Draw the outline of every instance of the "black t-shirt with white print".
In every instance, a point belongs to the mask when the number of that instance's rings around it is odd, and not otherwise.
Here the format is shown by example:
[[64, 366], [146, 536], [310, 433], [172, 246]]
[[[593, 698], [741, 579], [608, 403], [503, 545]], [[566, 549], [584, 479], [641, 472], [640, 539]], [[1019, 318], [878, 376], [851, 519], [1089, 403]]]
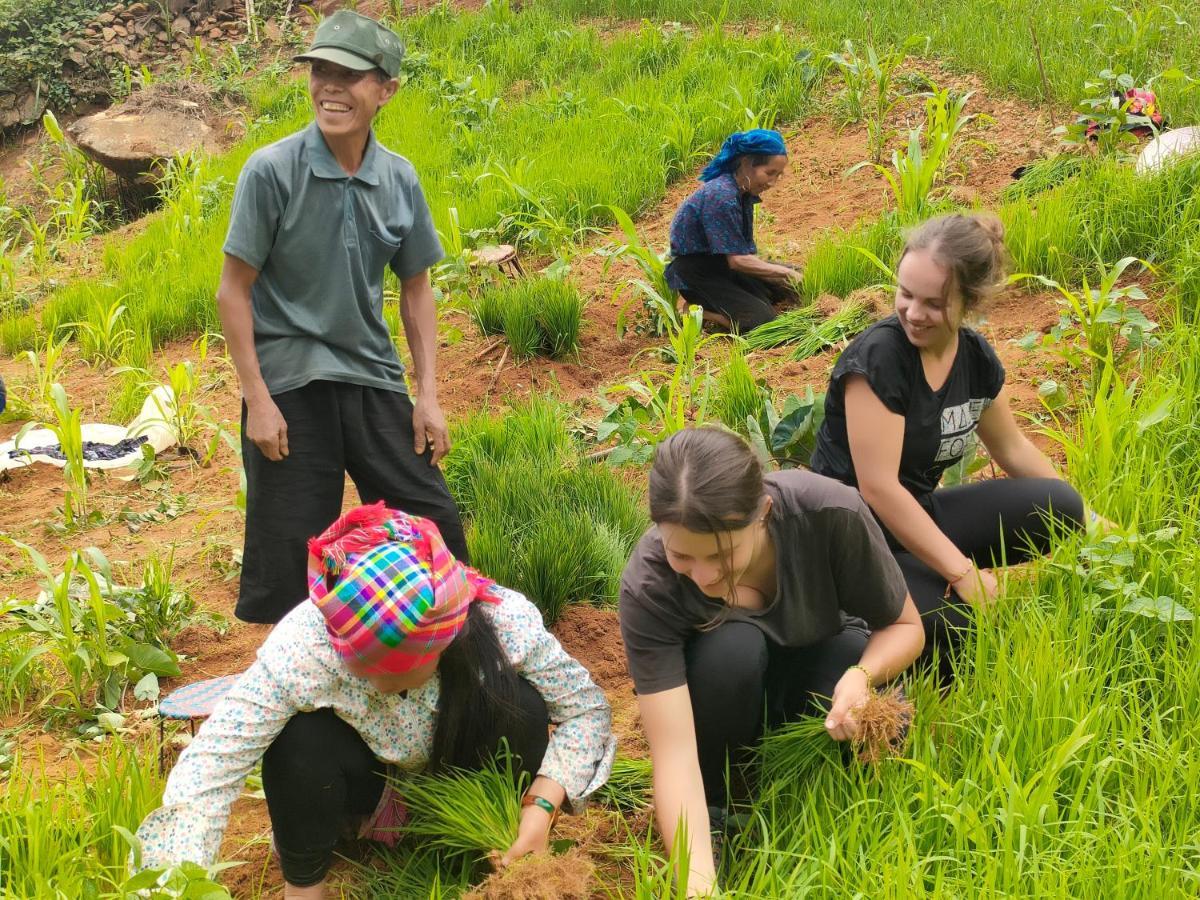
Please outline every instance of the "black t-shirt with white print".
[[925, 377], [918, 349], [910, 342], [894, 314], [871, 326], [849, 345], [835, 365], [825, 399], [825, 417], [811, 462], [812, 470], [856, 487], [858, 483], [849, 450], [844, 403], [846, 378], [853, 374], [862, 374], [885, 407], [905, 418], [904, 436], [898, 475], [900, 483], [920, 501], [936, 489], [945, 470], [961, 459], [969, 447], [980, 417], [1002, 389], [1006, 373], [994, 350], [981, 335], [969, 328], [960, 328], [958, 349], [946, 381], [938, 391], [931, 389]]

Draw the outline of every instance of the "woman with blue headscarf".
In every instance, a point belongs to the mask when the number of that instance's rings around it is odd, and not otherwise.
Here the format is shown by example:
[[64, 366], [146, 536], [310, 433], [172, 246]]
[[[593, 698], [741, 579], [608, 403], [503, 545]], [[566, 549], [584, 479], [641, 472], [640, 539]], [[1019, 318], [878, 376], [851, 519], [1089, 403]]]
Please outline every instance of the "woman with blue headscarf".
[[801, 276], [797, 269], [759, 259], [753, 233], [753, 206], [760, 202], [760, 195], [774, 186], [787, 165], [787, 152], [782, 136], [775, 130], [756, 129], [732, 134], [699, 177], [703, 183], [677, 210], [670, 228], [671, 261], [666, 270], [667, 283], [688, 301], [724, 318], [742, 334], [778, 316], [772, 303], [794, 296], [794, 284]]

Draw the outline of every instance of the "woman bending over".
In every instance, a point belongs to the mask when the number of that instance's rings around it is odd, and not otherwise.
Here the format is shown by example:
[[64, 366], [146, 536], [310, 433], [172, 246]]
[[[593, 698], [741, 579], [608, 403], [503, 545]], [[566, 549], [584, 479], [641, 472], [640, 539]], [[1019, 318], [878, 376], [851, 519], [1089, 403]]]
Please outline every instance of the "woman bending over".
[[732, 134], [699, 177], [703, 184], [679, 206], [670, 227], [670, 247], [672, 259], [665, 272], [668, 284], [688, 302], [701, 306], [709, 315], [745, 333], [777, 316], [773, 303], [796, 296], [794, 286], [801, 276], [799, 269], [760, 259], [754, 237], [754, 208], [764, 192], [773, 188], [787, 166], [786, 146], [780, 133], [770, 130], [758, 129]]
[[[1053, 532], [1082, 526], [1084, 502], [1019, 428], [1010, 407], [1003, 366], [984, 337], [963, 323], [1001, 285], [1004, 272], [1003, 225], [994, 217], [955, 214], [929, 220], [911, 232], [899, 261], [894, 313], [860, 334], [842, 354], [833, 371], [825, 400], [825, 416], [812, 461], [812, 470], [858, 487], [883, 526], [926, 629], [926, 654], [940, 650], [942, 678], [950, 676], [948, 654], [970, 622], [967, 604], [984, 604], [996, 597], [998, 587], [989, 567], [1024, 561], [1047, 552]], [[962, 458], [977, 437], [1009, 478], [939, 489], [942, 473]]]
[[652, 528], [642, 537], [622, 575], [619, 613], [622, 635], [653, 763], [656, 817], [666, 846], [672, 846], [678, 826], [686, 827], [691, 871], [689, 893], [702, 895], [716, 886], [709, 817], [721, 818], [726, 802], [725, 768], [730, 754], [755, 742], [765, 719], [771, 726], [815, 710], [815, 698], [831, 698], [825, 723], [832, 738], [843, 741], [856, 735], [855, 709], [868, 699], [870, 685], [895, 678], [919, 655], [924, 640], [919, 618], [879, 527], [856, 490], [801, 469], [765, 474], [751, 448], [738, 436], [715, 427], [678, 431], [659, 446], [648, 482]]
[[453, 559], [433, 522], [387, 509], [381, 503], [351, 511], [309, 546], [309, 600], [293, 609], [272, 631], [254, 661], [207, 720], [170, 775], [161, 806], [139, 828], [145, 866], [159, 867], [187, 860], [207, 866], [217, 857], [230, 808], [251, 768], [261, 757], [263, 785], [287, 898], [323, 898], [325, 878], [339, 837], [351, 825], [363, 836], [395, 844], [405, 812], [386, 781], [389, 773], [479, 767], [506, 738], [521, 770], [534, 777], [524, 800], [518, 836], [501, 861], [546, 848], [551, 821], [560, 806], [575, 804], [606, 781], [615, 749], [608, 703], [585, 671], [544, 628], [539, 610], [519, 593], [497, 586]]

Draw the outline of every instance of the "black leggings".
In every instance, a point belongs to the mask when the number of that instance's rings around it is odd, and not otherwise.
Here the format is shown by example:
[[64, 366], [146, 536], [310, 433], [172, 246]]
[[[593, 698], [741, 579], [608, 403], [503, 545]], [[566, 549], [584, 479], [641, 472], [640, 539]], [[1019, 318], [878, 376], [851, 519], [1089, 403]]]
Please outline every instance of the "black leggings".
[[[1084, 502], [1078, 493], [1063, 480], [1044, 478], [994, 479], [990, 481], [936, 490], [921, 501], [937, 525], [964, 555], [983, 568], [1028, 561], [1049, 551], [1052, 534], [1081, 529], [1084, 519]], [[946, 599], [947, 580], [912, 554], [893, 545], [894, 555], [904, 575], [910, 593], [922, 617], [926, 634], [924, 660], [937, 656], [941, 681], [947, 684], [952, 674], [951, 655], [972, 623], [971, 611], [953, 590]]]
[[695, 725], [698, 755], [708, 805], [724, 807], [726, 800], [725, 774], [727, 757], [737, 761], [739, 751], [752, 745], [760, 735], [764, 722], [773, 726], [817, 710], [817, 698], [828, 698], [848, 667], [859, 662], [869, 634], [865, 628], [848, 624], [841, 632], [815, 644], [800, 648], [786, 648], [769, 641], [758, 627], [746, 622], [732, 621], [692, 637], [686, 646], [687, 681]]
[[678, 257], [670, 264], [689, 286], [680, 292], [687, 302], [699, 305], [706, 310], [725, 315], [739, 332], [744, 334], [779, 316], [772, 303], [795, 297], [794, 292], [784, 285], [777, 285], [758, 278], [731, 270], [724, 256], [694, 255]]
[[[328, 872], [337, 842], [354, 817], [365, 817], [374, 812], [384, 790], [386, 765], [378, 760], [363, 738], [332, 710], [328, 708], [293, 716], [264, 754], [262, 777], [275, 843], [285, 880], [296, 887], [318, 884]], [[516, 758], [517, 770], [532, 776], [539, 770], [548, 742], [549, 717], [543, 698], [530, 683], [521, 678], [517, 695], [521, 722], [515, 733], [503, 735]], [[501, 735], [480, 751], [486, 755], [498, 747]]]

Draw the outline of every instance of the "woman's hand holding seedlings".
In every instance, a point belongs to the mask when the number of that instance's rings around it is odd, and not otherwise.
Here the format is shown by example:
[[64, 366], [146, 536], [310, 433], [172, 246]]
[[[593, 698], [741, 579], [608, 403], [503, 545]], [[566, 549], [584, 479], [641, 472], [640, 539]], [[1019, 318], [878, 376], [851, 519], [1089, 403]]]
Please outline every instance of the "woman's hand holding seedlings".
[[853, 713], [868, 701], [870, 694], [870, 687], [866, 673], [860, 668], [847, 669], [836, 685], [833, 694], [831, 707], [825, 722], [825, 726], [833, 740], [842, 741], [853, 739], [858, 733], [859, 726]]
[[[491, 856], [492, 863], [498, 869], [502, 869], [510, 863], [530, 853], [546, 853], [549, 848], [549, 832], [554, 819], [551, 814], [536, 804], [522, 807], [517, 837], [513, 844], [502, 854], [495, 850]], [[565, 800], [565, 789], [552, 780], [543, 776], [537, 776], [531, 785], [528, 792], [538, 797], [545, 798], [558, 809]]]

